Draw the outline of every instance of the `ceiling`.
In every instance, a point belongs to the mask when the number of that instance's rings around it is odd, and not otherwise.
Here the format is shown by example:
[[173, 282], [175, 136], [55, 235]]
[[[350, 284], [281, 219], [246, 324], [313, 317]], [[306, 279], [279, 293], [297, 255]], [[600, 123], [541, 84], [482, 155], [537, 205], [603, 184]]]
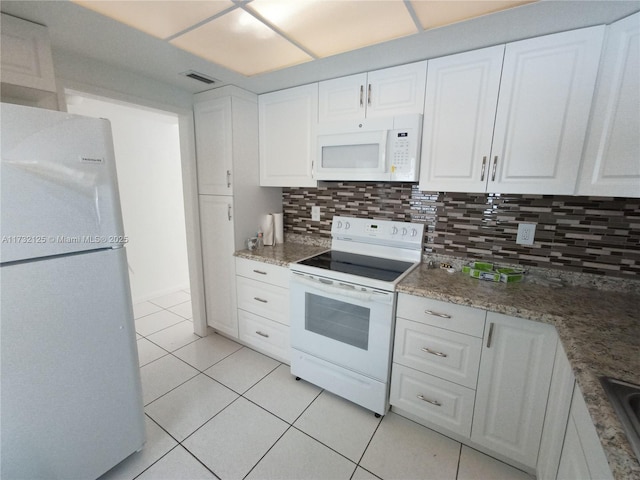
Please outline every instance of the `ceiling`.
[[535, 1], [531, 0], [476, 1], [470, 0], [453, 1], [387, 0], [234, 0], [176, 1], [71, 0], [82, 6], [107, 16], [167, 42], [185, 51], [246, 76], [262, 74], [395, 39]]
[[[457, 0], [202, 0], [138, 1], [0, 0], [2, 12], [48, 26], [55, 60], [57, 54], [91, 59], [194, 93], [231, 83], [257, 94], [317, 81], [421, 60], [554, 32], [611, 22], [640, 10], [640, 0], [601, 1], [543, 0], [531, 3], [521, 1]], [[304, 5], [308, 10], [280, 17], [271, 9], [283, 5], [290, 7]], [[187, 71], [194, 71], [217, 80], [214, 85], [207, 85], [180, 74]], [[97, 12], [97, 7], [114, 16], [117, 20]], [[245, 30], [236, 30], [243, 17], [246, 26]]]

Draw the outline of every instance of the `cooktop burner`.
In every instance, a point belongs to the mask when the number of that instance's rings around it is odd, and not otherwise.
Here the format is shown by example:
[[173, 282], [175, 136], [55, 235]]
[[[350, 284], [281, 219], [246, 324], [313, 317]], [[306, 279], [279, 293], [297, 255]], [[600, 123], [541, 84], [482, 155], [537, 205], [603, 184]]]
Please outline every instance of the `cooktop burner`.
[[377, 280], [392, 282], [402, 275], [406, 271], [414, 264], [409, 262], [357, 254], [333, 250], [331, 250], [298, 262], [298, 264], [305, 265], [335, 272], [340, 272]]

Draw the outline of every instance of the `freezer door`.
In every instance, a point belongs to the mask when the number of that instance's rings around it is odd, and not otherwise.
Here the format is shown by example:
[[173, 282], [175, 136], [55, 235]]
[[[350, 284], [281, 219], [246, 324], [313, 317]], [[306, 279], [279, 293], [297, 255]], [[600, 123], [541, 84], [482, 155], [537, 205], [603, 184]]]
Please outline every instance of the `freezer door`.
[[1, 240], [0, 263], [114, 246], [123, 243], [123, 230], [110, 125], [107, 120], [95, 119], [54, 111], [2, 103], [1, 108], [2, 126], [1, 130], [0, 201]]
[[134, 326], [127, 273], [125, 248], [121, 248], [2, 266], [0, 347], [1, 373], [0, 398], [0, 452], [2, 479], [95, 479], [132, 453], [142, 448], [144, 440], [144, 419]]

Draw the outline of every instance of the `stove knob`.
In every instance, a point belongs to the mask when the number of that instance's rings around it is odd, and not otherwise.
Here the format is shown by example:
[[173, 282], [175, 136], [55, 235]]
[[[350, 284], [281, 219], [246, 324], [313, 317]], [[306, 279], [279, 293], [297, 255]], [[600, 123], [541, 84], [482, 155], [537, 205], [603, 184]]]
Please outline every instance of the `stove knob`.
[[391, 233], [392, 235], [396, 235], [398, 232], [398, 228], [394, 226], [393, 228], [392, 226]]
[[345, 222], [345, 230], [348, 230], [350, 228], [350, 224], [349, 222]]
[[337, 229], [341, 229], [342, 227], [342, 222], [340, 221], [338, 221], [336, 225]]
[[413, 237], [417, 236], [417, 231], [414, 227], [411, 231], [411, 236]]
[[402, 230], [402, 234], [403, 236], [407, 235], [407, 231], [408, 232], [406, 228], [403, 228]]

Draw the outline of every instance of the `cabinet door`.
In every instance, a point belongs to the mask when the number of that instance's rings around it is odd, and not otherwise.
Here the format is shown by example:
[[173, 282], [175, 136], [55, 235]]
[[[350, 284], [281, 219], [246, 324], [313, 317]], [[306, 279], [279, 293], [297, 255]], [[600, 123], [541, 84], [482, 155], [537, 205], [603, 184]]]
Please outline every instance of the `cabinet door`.
[[555, 480], [557, 473], [568, 421], [575, 381], [574, 375], [561, 343], [558, 341], [556, 351], [549, 395], [536, 471], [537, 480]]
[[376, 71], [368, 72], [366, 92], [366, 118], [410, 114], [423, 114], [425, 91], [425, 85], [427, 70], [427, 62], [423, 61]]
[[447, 191], [484, 192], [486, 188], [489, 162], [504, 50], [504, 45], [488, 48], [440, 58], [429, 61], [427, 74], [419, 189], [427, 191]]
[[576, 431], [580, 446], [581, 446], [590, 476], [580, 478], [591, 478], [601, 480], [613, 480], [613, 475], [609, 466], [608, 461], [601, 442], [581, 391], [576, 383], [574, 390], [571, 406], [571, 419]]
[[1, 51], [1, 82], [28, 88], [52, 92], [56, 92], [53, 64], [49, 37], [47, 28], [6, 14], [2, 14]]
[[493, 192], [551, 194], [574, 194], [598, 67], [604, 30], [604, 25], [514, 42], [506, 46], [491, 158], [491, 168], [487, 190]]
[[225, 97], [194, 104], [198, 180], [199, 194], [224, 195], [231, 195], [233, 192], [231, 179], [232, 171], [232, 124], [231, 97]]
[[318, 96], [318, 119], [319, 123], [330, 122], [340, 120], [344, 120], [361, 119], [365, 118], [367, 97], [367, 73], [360, 74], [324, 81], [319, 83]]
[[586, 145], [581, 176], [577, 194], [582, 195], [623, 196], [640, 197], [640, 114], [640, 12], [607, 27], [607, 38], [603, 55], [593, 107], [591, 122]]
[[267, 94], [260, 95], [259, 100], [260, 186], [303, 187], [307, 186], [314, 187], [318, 184], [313, 178], [313, 163], [316, 153], [316, 130], [318, 111], [318, 84], [312, 84]]
[[568, 423], [562, 451], [562, 455], [557, 476], [557, 480], [588, 480], [592, 479], [587, 463], [573, 419], [570, 419]]
[[481, 359], [471, 437], [473, 441], [535, 470], [546, 407], [557, 340], [555, 328], [551, 325], [530, 321], [490, 312], [487, 315], [487, 326]]
[[205, 297], [207, 324], [213, 328], [233, 337], [238, 337], [238, 327], [236, 305], [235, 279], [235, 264], [233, 254], [235, 250], [232, 211], [232, 197], [220, 196], [200, 195], [200, 208], [204, 274]]

